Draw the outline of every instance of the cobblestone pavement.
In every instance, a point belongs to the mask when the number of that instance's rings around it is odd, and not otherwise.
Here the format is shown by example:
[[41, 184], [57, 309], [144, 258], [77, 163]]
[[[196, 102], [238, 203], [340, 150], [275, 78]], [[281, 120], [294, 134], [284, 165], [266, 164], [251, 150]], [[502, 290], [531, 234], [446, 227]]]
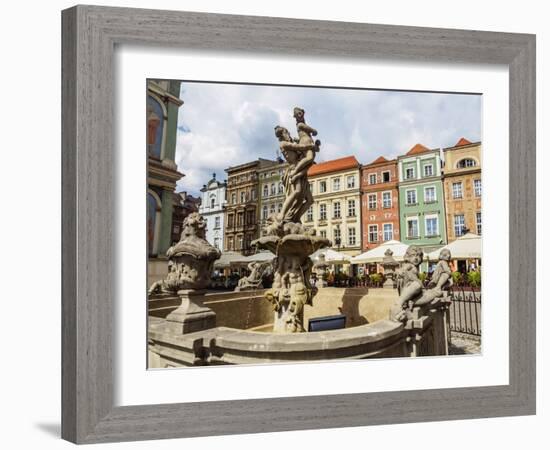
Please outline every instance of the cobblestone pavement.
[[481, 338], [477, 336], [466, 335], [461, 333], [451, 332], [451, 344], [449, 347], [449, 354], [452, 355], [475, 354], [481, 354]]

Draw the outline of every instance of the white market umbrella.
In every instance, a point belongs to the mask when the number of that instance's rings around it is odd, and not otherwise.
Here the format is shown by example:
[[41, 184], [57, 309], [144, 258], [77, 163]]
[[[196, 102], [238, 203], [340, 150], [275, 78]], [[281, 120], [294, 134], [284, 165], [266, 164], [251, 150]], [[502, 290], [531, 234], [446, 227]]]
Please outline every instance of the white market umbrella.
[[481, 243], [481, 236], [472, 233], [468, 233], [451, 243], [439, 249], [428, 254], [427, 257], [431, 260], [438, 260], [441, 249], [448, 249], [451, 253], [451, 259], [480, 259], [482, 246]]
[[263, 262], [272, 261], [275, 255], [269, 251], [263, 251], [244, 257], [241, 255], [231, 262], [235, 263], [242, 264], [247, 264], [251, 262]]
[[242, 259], [244, 257], [238, 252], [231, 251], [227, 252], [222, 252], [221, 257], [217, 260], [214, 263], [214, 267], [219, 268], [224, 268], [228, 267], [234, 262], [238, 259]]
[[331, 249], [320, 249], [311, 255], [312, 258], [317, 261], [322, 253], [325, 255], [325, 262], [332, 264], [345, 264], [350, 262], [351, 257], [343, 253], [335, 251]]
[[393, 252], [393, 258], [399, 262], [403, 260], [403, 257], [409, 246], [408, 245], [396, 240], [390, 240], [373, 249], [351, 258], [351, 263], [354, 264], [379, 263], [383, 262], [385, 256], [385, 252], [389, 249]]

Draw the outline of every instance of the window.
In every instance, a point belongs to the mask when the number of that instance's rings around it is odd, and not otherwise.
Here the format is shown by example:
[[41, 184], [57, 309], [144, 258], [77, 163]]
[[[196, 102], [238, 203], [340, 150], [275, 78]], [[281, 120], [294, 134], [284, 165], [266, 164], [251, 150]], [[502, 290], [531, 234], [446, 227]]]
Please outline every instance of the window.
[[482, 188], [481, 179], [475, 179], [474, 182], [474, 195], [477, 197], [481, 197], [482, 193]]
[[320, 181], [319, 184], [319, 192], [321, 193], [325, 193], [327, 189], [326, 185], [326, 181]]
[[263, 197], [268, 197], [269, 193], [269, 190], [268, 185], [264, 185], [263, 188]]
[[228, 216], [228, 222], [227, 226], [230, 228], [232, 228], [234, 225], [234, 216], [235, 215], [231, 214], [229, 215]]
[[407, 237], [410, 239], [419, 237], [418, 230], [418, 219], [416, 218], [410, 218], [412, 219], [407, 219]]
[[309, 184], [310, 191], [313, 195], [314, 191], [314, 185], [311, 181]]
[[369, 194], [368, 197], [368, 209], [371, 210], [375, 210], [377, 206], [377, 194]]
[[237, 248], [238, 250], [242, 250], [243, 248], [243, 240], [242, 236], [239, 236], [237, 239]]
[[284, 189], [283, 186], [282, 182], [279, 182], [278, 187], [278, 194], [283, 194]]
[[246, 201], [246, 194], [245, 192], [241, 192], [240, 195], [240, 202], [243, 203]]
[[356, 213], [355, 200], [348, 200], [348, 217], [355, 217]]
[[276, 195], [277, 191], [276, 192], [276, 187], [275, 183], [272, 183], [271, 186], [271, 195]]
[[210, 200], [210, 207], [213, 208], [215, 207], [215, 197], [212, 197]]
[[256, 190], [252, 189], [251, 192], [251, 196], [252, 200], [256, 200]]
[[464, 235], [465, 229], [465, 219], [463, 214], [459, 214], [461, 215], [455, 215], [454, 218], [454, 232], [456, 237], [460, 237], [460, 236]]
[[383, 208], [391, 208], [392, 206], [392, 201], [391, 192], [383, 192], [382, 196]]
[[237, 226], [242, 226], [243, 224], [243, 213], [238, 213], [237, 216]]
[[217, 216], [215, 218], [215, 228], [220, 228], [220, 218], [221, 217]]
[[274, 214], [276, 210], [276, 206], [275, 204], [271, 204], [270, 207], [270, 214]]
[[405, 179], [410, 179], [415, 178], [414, 168], [412, 167], [410, 167], [405, 169]]
[[427, 203], [432, 203], [436, 201], [436, 194], [435, 187], [431, 186], [427, 187], [425, 187], [424, 192], [424, 202]]
[[452, 183], [452, 193], [453, 199], [459, 199], [463, 198], [463, 195], [462, 182], [456, 182]]
[[348, 245], [353, 246], [357, 245], [356, 244], [356, 229], [354, 228], [349, 228], [348, 231]]
[[340, 178], [334, 178], [333, 181], [333, 191], [339, 191], [340, 189]]
[[374, 243], [378, 242], [378, 225], [369, 225], [368, 230], [368, 240], [369, 242]]
[[277, 211], [280, 212], [282, 211], [282, 203], [279, 203], [277, 207]]
[[341, 241], [341, 232], [340, 228], [335, 228], [333, 233], [334, 237], [334, 244], [338, 246], [340, 245]]
[[233, 193], [231, 197], [232, 201], [232, 204], [236, 204], [237, 202], [237, 198], [236, 193]]
[[268, 209], [267, 205], [264, 205], [262, 208], [262, 219], [266, 220], [268, 216]]
[[327, 216], [326, 211], [326, 204], [320, 204], [319, 207], [319, 219], [322, 220], [326, 220]]
[[230, 238], [228, 238], [228, 250], [234, 250], [234, 241], [232, 237]]
[[393, 224], [384, 224], [383, 227], [383, 237], [384, 241], [388, 241], [393, 239]]
[[438, 225], [438, 218], [434, 216], [435, 217], [426, 217], [425, 221], [426, 227], [426, 236], [429, 237], [439, 236]]
[[376, 174], [369, 174], [369, 184], [374, 185], [372, 184], [376, 184], [377, 178]]
[[433, 176], [433, 166], [432, 164], [428, 164], [424, 166], [424, 176], [427, 177]]
[[255, 210], [249, 210], [251, 211], [247, 211], [247, 223], [248, 225], [252, 225], [256, 223], [256, 217]]
[[416, 189], [406, 190], [406, 204], [409, 205], [416, 205], [417, 203], [416, 193]]
[[476, 230], [478, 235], [481, 235], [482, 233], [482, 223], [481, 212], [476, 212]]
[[385, 171], [383, 172], [382, 173], [382, 181], [385, 183], [390, 181], [390, 173], [389, 171]]
[[326, 234], [327, 236], [326, 230], [321, 230], [320, 233], [320, 237], [326, 239]]
[[341, 213], [340, 202], [334, 202], [333, 207], [333, 218], [339, 218], [341, 217]]
[[348, 176], [347, 179], [347, 188], [349, 189], [351, 189], [355, 188], [355, 176]]
[[467, 158], [460, 160], [457, 164], [457, 168], [464, 168], [475, 167], [477, 164], [475, 160], [471, 158]]
[[306, 221], [311, 222], [313, 221], [313, 206], [310, 206], [307, 211], [306, 216]]

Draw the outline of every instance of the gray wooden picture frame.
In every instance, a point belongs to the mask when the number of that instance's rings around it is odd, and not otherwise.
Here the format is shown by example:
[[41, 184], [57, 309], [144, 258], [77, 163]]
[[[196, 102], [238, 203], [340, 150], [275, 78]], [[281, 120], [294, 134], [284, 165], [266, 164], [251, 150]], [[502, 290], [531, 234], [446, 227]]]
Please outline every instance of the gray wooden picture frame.
[[[62, 324], [62, 438], [78, 443], [86, 443], [265, 432], [535, 414], [535, 218], [535, 35], [351, 23], [88, 6], [78, 6], [62, 11]], [[113, 209], [115, 205], [114, 178], [114, 77], [113, 56], [116, 44], [141, 44], [202, 50], [253, 51], [270, 55], [307, 54], [335, 58], [348, 57], [506, 65], [509, 69], [510, 182], [509, 193], [510, 276], [509, 281], [509, 384], [497, 386], [247, 400], [114, 407], [113, 398], [113, 330], [115, 267]]]

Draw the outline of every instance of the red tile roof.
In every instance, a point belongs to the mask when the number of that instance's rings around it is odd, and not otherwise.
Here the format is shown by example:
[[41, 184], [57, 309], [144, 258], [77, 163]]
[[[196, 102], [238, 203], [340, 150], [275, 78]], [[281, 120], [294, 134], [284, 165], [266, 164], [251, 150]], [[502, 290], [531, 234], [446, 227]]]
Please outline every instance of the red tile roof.
[[359, 167], [359, 163], [354, 155], [341, 158], [332, 160], [315, 164], [309, 168], [308, 172], [308, 176], [312, 176], [318, 174], [334, 172]]
[[430, 151], [431, 150], [419, 143], [418, 143], [410, 149], [407, 153], [407, 155], [414, 155]]
[[456, 142], [455, 147], [463, 146], [472, 144], [473, 143], [469, 141], [463, 137], [461, 137], [457, 143]]
[[381, 156], [377, 158], [377, 159], [370, 163], [371, 164], [377, 164], [381, 163], [388, 162], [388, 161], [385, 157]]

